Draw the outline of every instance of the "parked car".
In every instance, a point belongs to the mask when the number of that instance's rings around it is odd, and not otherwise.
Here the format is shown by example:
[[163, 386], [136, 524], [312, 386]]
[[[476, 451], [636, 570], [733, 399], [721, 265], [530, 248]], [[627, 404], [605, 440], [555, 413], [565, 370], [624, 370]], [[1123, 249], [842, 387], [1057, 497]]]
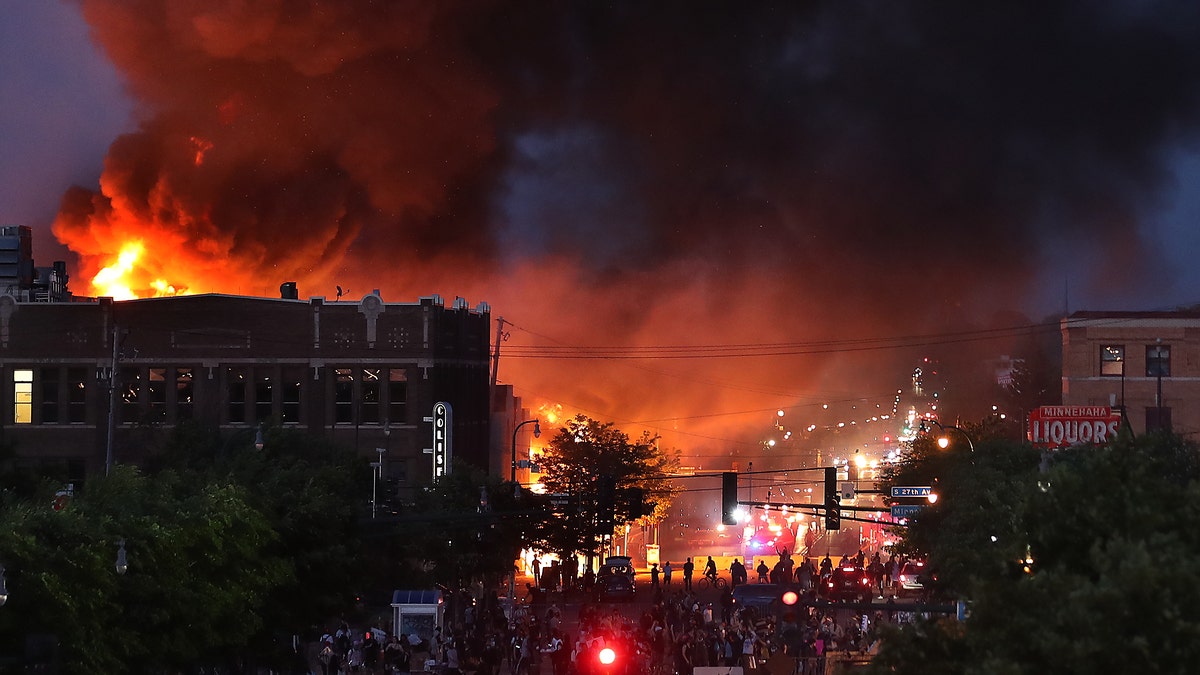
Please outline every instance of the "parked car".
[[824, 585], [823, 592], [827, 599], [844, 601], [851, 599], [864, 602], [869, 601], [873, 595], [873, 588], [870, 574], [861, 567], [853, 566], [841, 566], [834, 569]]
[[897, 595], [901, 597], [924, 595], [926, 575], [925, 565], [924, 561], [908, 561], [902, 566], [896, 582]]
[[609, 574], [623, 574], [632, 578], [634, 577], [636, 572], [632, 560], [629, 556], [608, 556], [601, 567], [598, 576], [605, 576]]
[[635, 596], [635, 586], [632, 576], [624, 574], [608, 574], [597, 579], [596, 586], [597, 601], [604, 602], [632, 601]]

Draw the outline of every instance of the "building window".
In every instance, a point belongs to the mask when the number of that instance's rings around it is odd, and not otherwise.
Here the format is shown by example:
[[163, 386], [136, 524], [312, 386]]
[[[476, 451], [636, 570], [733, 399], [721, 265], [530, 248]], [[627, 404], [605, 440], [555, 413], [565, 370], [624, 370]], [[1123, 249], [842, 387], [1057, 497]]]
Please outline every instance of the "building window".
[[397, 423], [406, 423], [407, 395], [407, 374], [405, 369], [392, 368], [388, 370], [388, 385], [387, 389], [388, 399], [387, 403], [388, 409], [388, 420]]
[[254, 386], [255, 398], [255, 417], [257, 421], [269, 420], [273, 414], [273, 395], [274, 389], [271, 370], [259, 369], [255, 373], [255, 382]]
[[67, 415], [69, 423], [86, 423], [87, 403], [87, 385], [88, 369], [82, 368], [67, 368], [67, 377], [68, 394], [67, 399]]
[[33, 371], [26, 369], [14, 370], [13, 380], [14, 384], [14, 423], [19, 424], [32, 424], [33, 394]]
[[1155, 344], [1146, 347], [1146, 377], [1171, 377], [1170, 349], [1170, 345]]
[[1124, 376], [1124, 368], [1125, 354], [1123, 345], [1105, 345], [1100, 347], [1100, 376]]
[[192, 368], [180, 368], [175, 370], [175, 402], [176, 420], [188, 420], [194, 418], [194, 399], [195, 391], [194, 372]]
[[227, 368], [226, 372], [227, 408], [227, 422], [236, 424], [245, 423], [246, 419], [247, 383], [247, 378], [245, 370], [241, 368]]
[[354, 400], [354, 375], [352, 370], [348, 368], [339, 368], [335, 370], [334, 395], [334, 402], [335, 406], [334, 419], [335, 424], [354, 424], [353, 406]]
[[281, 382], [282, 406], [282, 421], [286, 424], [296, 424], [300, 423], [301, 401], [301, 382], [305, 372], [302, 368], [284, 368], [283, 377]]
[[166, 388], [168, 368], [149, 368], [146, 391], [150, 414], [149, 419], [155, 422], [164, 422], [166, 418], [167, 393]]
[[142, 387], [142, 383], [140, 370], [135, 368], [123, 368], [120, 372], [120, 384], [119, 393], [121, 404], [121, 422], [126, 423], [132, 423], [138, 420], [140, 416], [140, 402]]
[[60, 391], [59, 368], [42, 368], [40, 372], [41, 380], [41, 424], [57, 424], [61, 422], [59, 415], [60, 407], [59, 399]]
[[367, 424], [378, 424], [380, 420], [381, 394], [382, 385], [380, 377], [381, 369], [362, 369], [362, 375], [360, 397], [360, 422]]

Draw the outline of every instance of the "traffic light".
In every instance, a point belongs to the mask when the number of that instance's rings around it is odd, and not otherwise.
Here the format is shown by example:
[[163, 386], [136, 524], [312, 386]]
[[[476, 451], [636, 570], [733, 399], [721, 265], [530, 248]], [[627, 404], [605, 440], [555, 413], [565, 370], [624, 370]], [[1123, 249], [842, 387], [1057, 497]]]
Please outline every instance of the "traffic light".
[[738, 524], [736, 513], [738, 506], [738, 499], [737, 472], [722, 472], [722, 522], [724, 525], [731, 526]]
[[838, 493], [837, 478], [837, 470], [833, 467], [827, 467], [825, 470], [824, 482], [825, 490], [825, 529], [830, 531], [835, 530], [840, 530], [840, 501]]
[[642, 518], [647, 515], [647, 510], [645, 500], [645, 494], [643, 488], [628, 488], [627, 495], [627, 509], [629, 520], [636, 520]]

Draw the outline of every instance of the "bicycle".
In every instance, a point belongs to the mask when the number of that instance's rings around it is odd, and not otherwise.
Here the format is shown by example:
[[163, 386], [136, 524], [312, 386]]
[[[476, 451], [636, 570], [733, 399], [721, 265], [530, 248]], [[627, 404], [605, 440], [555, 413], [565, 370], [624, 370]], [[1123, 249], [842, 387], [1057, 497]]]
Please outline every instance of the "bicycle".
[[698, 590], [704, 590], [707, 588], [712, 588], [722, 592], [729, 587], [729, 581], [722, 577], [716, 576], [704, 575], [696, 582]]

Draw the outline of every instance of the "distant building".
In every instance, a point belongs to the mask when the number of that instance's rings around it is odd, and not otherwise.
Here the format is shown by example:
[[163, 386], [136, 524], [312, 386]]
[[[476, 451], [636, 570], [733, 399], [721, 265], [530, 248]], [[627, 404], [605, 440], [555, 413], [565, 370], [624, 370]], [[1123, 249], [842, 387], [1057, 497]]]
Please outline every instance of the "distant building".
[[[437, 295], [412, 303], [385, 303], [376, 291], [356, 302], [328, 302], [321, 296], [299, 301], [294, 283], [282, 285], [280, 299], [213, 294], [119, 301], [106, 298], [42, 303], [21, 292], [0, 293], [0, 423], [4, 441], [13, 444], [20, 462], [63, 462], [73, 478], [104, 471], [109, 454], [109, 423], [112, 419], [111, 458], [116, 462], [140, 462], [160, 449], [172, 428], [188, 419], [219, 428], [224, 436], [252, 447], [254, 432], [261, 425], [282, 426], [319, 434], [375, 460], [377, 447], [385, 450], [384, 475], [401, 485], [426, 481], [432, 474], [433, 425], [429, 419], [437, 402], [450, 403], [453, 457], [487, 470], [494, 461], [489, 450], [489, 307], [483, 303], [472, 309], [460, 298], [448, 309]], [[18, 270], [13, 288], [21, 290], [25, 279]], [[5, 262], [0, 272], [13, 271]]]
[[1115, 409], [1123, 408], [1135, 435], [1159, 428], [1168, 428], [1195, 439], [1200, 428], [1200, 311], [1146, 312], [1084, 312], [1073, 313], [1061, 321], [1063, 352], [1063, 404], [1067, 406], [1109, 406]]
[[6, 225], [0, 227], [0, 292], [26, 302], [64, 302], [73, 299], [67, 290], [68, 278], [65, 261], [55, 261], [51, 267], [35, 267], [32, 252], [32, 229], [26, 226]]

